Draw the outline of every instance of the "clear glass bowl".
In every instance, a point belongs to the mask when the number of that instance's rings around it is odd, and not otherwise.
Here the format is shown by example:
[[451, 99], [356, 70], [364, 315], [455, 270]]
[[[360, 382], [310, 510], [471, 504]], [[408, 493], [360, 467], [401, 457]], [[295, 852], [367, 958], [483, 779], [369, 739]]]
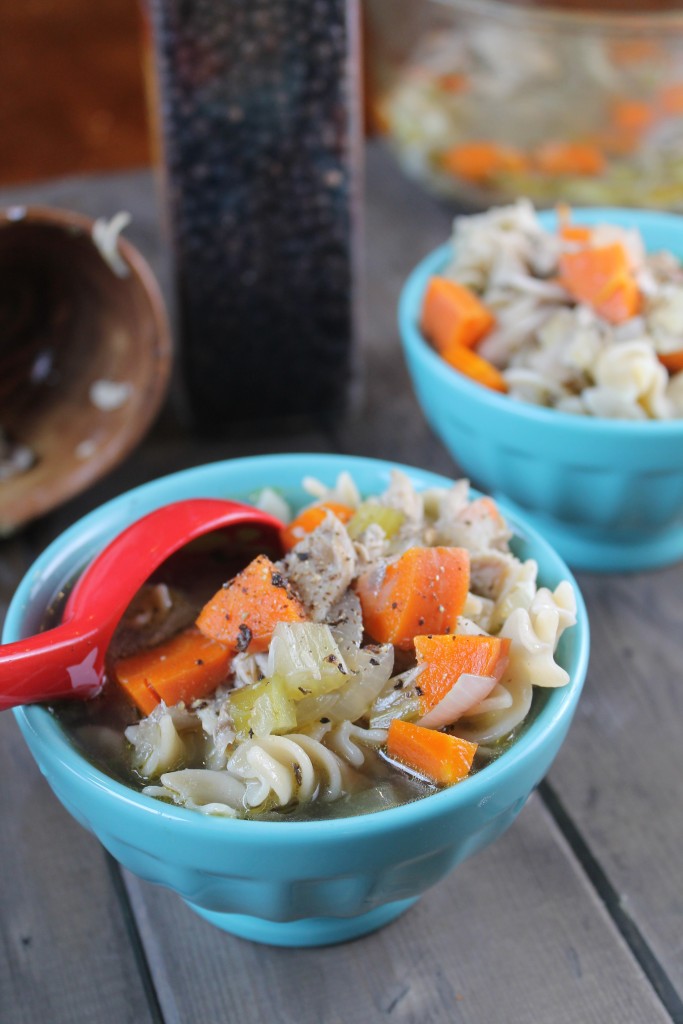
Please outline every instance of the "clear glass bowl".
[[567, 7], [512, 3], [507, 0], [365, 0], [371, 127], [385, 135], [406, 173], [436, 193], [478, 208], [526, 195], [541, 207], [564, 201], [579, 205], [620, 205], [683, 210], [683, 5], [662, 2], [642, 9], [586, 11]]

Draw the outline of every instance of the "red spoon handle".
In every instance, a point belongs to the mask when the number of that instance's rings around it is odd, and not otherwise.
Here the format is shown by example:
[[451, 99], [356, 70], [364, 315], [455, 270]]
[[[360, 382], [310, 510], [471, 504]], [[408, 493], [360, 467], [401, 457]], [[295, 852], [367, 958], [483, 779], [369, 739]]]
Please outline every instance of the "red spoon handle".
[[46, 702], [67, 697], [93, 697], [100, 689], [105, 651], [96, 632], [83, 632], [74, 622], [66, 622], [55, 628], [32, 637], [2, 646], [0, 650], [0, 711], [29, 702]]
[[113, 540], [90, 565], [76, 583], [65, 606], [62, 625], [37, 636], [0, 647], [0, 711], [21, 704], [54, 700], [60, 698], [94, 696], [101, 687], [106, 652], [116, 627], [136, 592], [163, 562], [190, 541], [218, 529], [241, 528], [242, 534], [236, 534], [236, 541], [246, 549], [257, 540], [279, 543], [280, 523], [273, 517], [251, 506], [220, 499], [190, 499], [159, 508], [133, 523]]

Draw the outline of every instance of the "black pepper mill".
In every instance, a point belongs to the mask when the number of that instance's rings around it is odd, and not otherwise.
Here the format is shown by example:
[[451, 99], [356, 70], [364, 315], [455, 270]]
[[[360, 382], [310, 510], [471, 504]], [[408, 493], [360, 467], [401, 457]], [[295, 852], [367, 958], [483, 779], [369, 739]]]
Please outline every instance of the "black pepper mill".
[[353, 253], [359, 181], [360, 81], [357, 29], [357, 0], [149, 0], [157, 70], [162, 142], [178, 302], [181, 368], [194, 424], [205, 432], [241, 421], [305, 416], [329, 421], [344, 409], [351, 378], [354, 316]]

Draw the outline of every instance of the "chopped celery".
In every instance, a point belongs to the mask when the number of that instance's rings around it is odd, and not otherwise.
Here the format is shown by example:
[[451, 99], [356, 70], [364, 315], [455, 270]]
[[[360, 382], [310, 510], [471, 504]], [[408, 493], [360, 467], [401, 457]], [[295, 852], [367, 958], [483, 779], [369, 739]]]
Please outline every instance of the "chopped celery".
[[390, 644], [384, 644], [351, 651], [347, 655], [347, 662], [353, 673], [350, 678], [337, 693], [337, 700], [330, 713], [330, 717], [337, 721], [349, 720], [353, 722], [365, 715], [384, 689], [391, 675], [394, 662], [394, 647]]
[[405, 518], [404, 514], [399, 510], [368, 501], [361, 504], [347, 525], [347, 531], [352, 540], [357, 539], [370, 525], [378, 525], [383, 531], [388, 539], [392, 538], [400, 528]]
[[230, 714], [236, 731], [241, 736], [253, 735], [260, 736], [291, 731], [297, 724], [294, 701], [289, 698], [287, 689], [282, 680], [276, 678], [263, 680], [232, 691], [229, 697]]
[[283, 683], [288, 697], [294, 700], [300, 700], [308, 696], [317, 696], [339, 689], [348, 678], [349, 670], [328, 625], [306, 622], [302, 623], [277, 623], [270, 646], [267, 671], [269, 675], [275, 676]]
[[393, 684], [392, 688], [384, 690], [373, 703], [368, 716], [369, 728], [388, 728], [392, 720], [397, 718], [403, 720], [414, 721], [422, 717], [423, 712], [416, 686], [411, 684], [403, 686], [401, 677], [396, 677], [388, 683]]

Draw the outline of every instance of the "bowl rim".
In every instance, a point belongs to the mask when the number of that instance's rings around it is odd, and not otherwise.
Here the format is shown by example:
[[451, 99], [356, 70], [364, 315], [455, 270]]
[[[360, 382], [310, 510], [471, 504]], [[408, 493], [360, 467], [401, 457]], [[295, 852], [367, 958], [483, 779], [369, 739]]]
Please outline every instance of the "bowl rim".
[[633, 11], [626, 9], [611, 9], [607, 11], [598, 11], [588, 7], [580, 9], [563, 8], [545, 0], [543, 5], [534, 6], [509, 0], [436, 0], [439, 6], [481, 17], [493, 18], [509, 24], [529, 29], [550, 28], [588, 33], [598, 30], [606, 33], [627, 34], [634, 33], [652, 35], [676, 28], [683, 28], [683, 12], [665, 7], [651, 12]]
[[[463, 393], [492, 411], [524, 419], [545, 429], [571, 429], [594, 436], [598, 432], [608, 437], [620, 434], [641, 438], [651, 435], [655, 438], [683, 436], [683, 417], [666, 420], [630, 420], [578, 415], [514, 399], [477, 384], [451, 368], [435, 351], [419, 329], [419, 314], [428, 279], [443, 269], [452, 255], [453, 241], [449, 239], [423, 257], [409, 274], [401, 290], [398, 303], [398, 325], [405, 352], [419, 358], [426, 369], [454, 391]], [[592, 224], [619, 221], [621, 226], [632, 228], [668, 228], [683, 235], [683, 215], [667, 212], [614, 207], [572, 207], [572, 221], [578, 224]], [[556, 210], [536, 210], [538, 217], [543, 226], [553, 228], [557, 222]]]
[[[488, 800], [502, 777], [534, 754], [564, 721], [570, 722], [584, 684], [589, 659], [590, 631], [585, 603], [575, 578], [558, 553], [520, 516], [500, 501], [500, 507], [521, 541], [529, 543], [536, 555], [551, 563], [553, 574], [572, 583], [577, 603], [575, 663], [567, 686], [550, 690], [544, 706], [531, 724], [504, 754], [476, 774], [451, 787], [398, 806], [355, 816], [291, 822], [216, 817], [159, 801], [117, 781], [89, 762], [73, 745], [57, 720], [40, 704], [15, 708], [13, 714], [33, 754], [32, 740], [49, 749], [49, 758], [88, 787], [96, 789], [118, 803], [123, 802], [137, 814], [167, 821], [172, 818], [184, 827], [191, 823], [203, 834], [233, 838], [236, 831], [245, 838], [275, 829], [279, 840], [286, 844], [335, 836], [383, 832], [393, 827], [416, 826], [426, 819], [457, 811], [458, 806]], [[25, 574], [10, 604], [3, 630], [3, 643], [22, 638], [22, 619], [29, 609], [36, 584], [63, 551], [81, 537], [101, 535], [114, 519], [117, 531], [144, 512], [172, 499], [156, 497], [179, 483], [185, 487], [184, 495], [203, 495], [203, 476], [213, 479], [223, 471], [243, 477], [253, 469], [262, 470], [261, 487], [267, 486], [269, 465], [291, 470], [291, 487], [300, 486], [302, 477], [326, 470], [331, 477], [343, 470], [365, 472], [377, 477], [395, 468], [407, 472], [420, 488], [452, 484], [448, 477], [393, 461], [356, 456], [313, 453], [250, 456], [191, 467], [145, 483], [106, 502], [69, 527], [46, 548]], [[140, 510], [140, 499], [151, 498], [154, 503]], [[226, 484], [226, 498], [240, 488]]]

